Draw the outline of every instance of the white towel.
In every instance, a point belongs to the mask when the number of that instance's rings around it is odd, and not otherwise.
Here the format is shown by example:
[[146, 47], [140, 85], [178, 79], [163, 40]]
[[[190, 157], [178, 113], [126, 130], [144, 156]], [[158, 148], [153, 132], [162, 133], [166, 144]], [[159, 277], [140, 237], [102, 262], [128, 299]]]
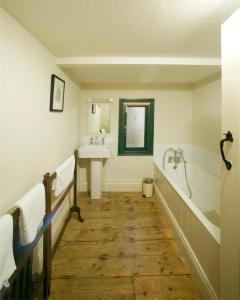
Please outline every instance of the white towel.
[[69, 158], [56, 170], [57, 176], [55, 180], [54, 189], [55, 196], [58, 197], [66, 188], [69, 185], [73, 179], [74, 175], [75, 159], [74, 155], [73, 155]]
[[5, 281], [9, 281], [8, 280], [13, 273], [15, 271], [16, 267], [13, 254], [13, 219], [11, 215], [7, 214], [0, 217], [0, 289], [1, 289]]
[[20, 214], [20, 238], [22, 245], [26, 245], [32, 242], [35, 238], [40, 226], [42, 225], [43, 219], [45, 215], [45, 189], [43, 183], [38, 183], [26, 194], [18, 201], [13, 205], [20, 208], [21, 213]]

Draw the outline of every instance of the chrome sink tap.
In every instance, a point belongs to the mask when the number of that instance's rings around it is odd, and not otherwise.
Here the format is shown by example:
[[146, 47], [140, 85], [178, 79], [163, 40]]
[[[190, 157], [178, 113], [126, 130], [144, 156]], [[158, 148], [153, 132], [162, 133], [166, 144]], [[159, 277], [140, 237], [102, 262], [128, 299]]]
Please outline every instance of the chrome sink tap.
[[94, 139], [94, 137], [90, 137], [89, 140], [89, 144], [92, 145], [93, 145]]
[[95, 136], [94, 139], [94, 144], [97, 145], [99, 144], [98, 136]]

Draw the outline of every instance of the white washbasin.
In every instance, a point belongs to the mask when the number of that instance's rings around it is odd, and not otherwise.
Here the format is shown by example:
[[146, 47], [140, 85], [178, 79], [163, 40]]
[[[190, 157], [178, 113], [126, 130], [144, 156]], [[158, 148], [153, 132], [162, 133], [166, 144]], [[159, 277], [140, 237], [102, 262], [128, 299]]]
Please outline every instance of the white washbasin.
[[79, 157], [82, 158], [109, 158], [110, 156], [110, 149], [109, 145], [91, 145], [83, 144], [85, 145], [81, 145], [79, 149]]

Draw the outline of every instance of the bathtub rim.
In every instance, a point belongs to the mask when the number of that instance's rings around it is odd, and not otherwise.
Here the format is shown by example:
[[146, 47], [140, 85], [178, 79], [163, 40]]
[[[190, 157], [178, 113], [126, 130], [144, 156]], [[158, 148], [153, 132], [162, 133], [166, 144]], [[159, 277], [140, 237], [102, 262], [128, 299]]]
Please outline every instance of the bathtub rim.
[[221, 232], [220, 228], [215, 225], [208, 220], [207, 218], [200, 210], [191, 200], [182, 190], [179, 186], [168, 174], [163, 168], [161, 165], [161, 161], [159, 159], [155, 158], [153, 160], [154, 165], [159, 169], [159, 170], [169, 183], [183, 200], [189, 208], [195, 215], [202, 224], [216, 241], [220, 246], [221, 244]]

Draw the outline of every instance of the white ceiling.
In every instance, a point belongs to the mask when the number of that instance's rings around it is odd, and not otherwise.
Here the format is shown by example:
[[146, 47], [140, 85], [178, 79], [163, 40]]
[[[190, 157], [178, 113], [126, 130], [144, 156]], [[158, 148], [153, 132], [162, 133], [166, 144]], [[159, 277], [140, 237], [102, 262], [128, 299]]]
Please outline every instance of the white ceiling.
[[[165, 84], [193, 84], [220, 71], [220, 63], [216, 62], [220, 56], [220, 33], [221, 25], [240, 5], [240, 0], [1, 0], [1, 5], [21, 24], [30, 32], [52, 53], [57, 57], [56, 63], [67, 72], [70, 77], [76, 82], [86, 86], [93, 84]], [[107, 56], [109, 63], [101, 63]], [[160, 63], [152, 63], [156, 57]], [[62, 60], [72, 63], [57, 63]], [[127, 63], [121, 63], [121, 59], [126, 59]], [[135, 62], [141, 56], [140, 63]], [[145, 59], [151, 61], [146, 63]], [[91, 64], [86, 63], [91, 60]]]
[[56, 56], [164, 56], [187, 57], [220, 57], [220, 26], [240, 5], [240, 0], [2, 0], [2, 6]]

